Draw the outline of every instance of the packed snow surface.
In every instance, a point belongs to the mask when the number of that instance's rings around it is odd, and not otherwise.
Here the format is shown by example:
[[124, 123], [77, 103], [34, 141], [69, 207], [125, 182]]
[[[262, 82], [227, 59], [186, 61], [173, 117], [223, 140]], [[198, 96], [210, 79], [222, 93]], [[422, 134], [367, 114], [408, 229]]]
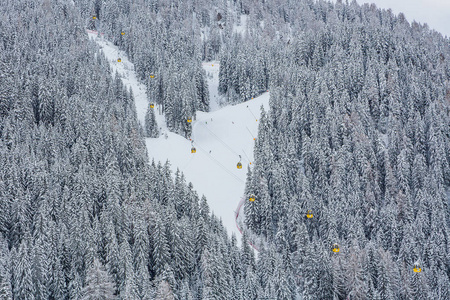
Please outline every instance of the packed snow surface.
[[[222, 218], [224, 224], [229, 231], [236, 232], [234, 216], [234, 211], [243, 195], [247, 170], [253, 160], [253, 149], [254, 141], [252, 137], [256, 136], [258, 123], [251, 113], [250, 110], [256, 115], [261, 105], [268, 105], [269, 93], [248, 102], [233, 106], [228, 106], [210, 113], [197, 112], [197, 120], [193, 121], [193, 144], [198, 153], [190, 154], [191, 142], [183, 137], [173, 133], [168, 133], [168, 138], [147, 139], [146, 143], [150, 157], [160, 161], [170, 160], [174, 171], [177, 167], [185, 174], [187, 181], [192, 182], [198, 193], [206, 196], [211, 209], [214, 213]], [[241, 154], [243, 169], [236, 169]]]
[[[228, 231], [238, 233], [235, 221], [235, 211], [243, 195], [244, 191], [247, 169], [252, 167], [254, 139], [257, 135], [258, 121], [261, 106], [268, 110], [269, 92], [240, 104], [221, 107], [221, 97], [217, 94], [219, 62], [202, 63], [206, 72], [210, 91], [211, 112], [196, 112], [196, 118], [192, 123], [193, 128], [192, 141], [174, 133], [168, 131], [165, 125], [164, 116], [159, 114], [159, 107], [155, 106], [158, 125], [161, 129], [161, 136], [157, 138], [146, 138], [146, 144], [150, 160], [165, 162], [169, 160], [173, 171], [180, 170], [185, 174], [187, 182], [192, 182], [199, 196], [206, 195], [211, 210], [215, 215], [220, 217]], [[106, 40], [98, 37], [96, 32], [87, 32], [98, 43], [106, 57], [110, 61], [113, 74], [118, 73], [127, 87], [132, 89], [135, 99], [138, 120], [144, 125], [144, 118], [150, 99], [147, 98], [145, 85], [141, 84], [135, 75], [133, 65], [122, 51]], [[241, 155], [242, 169], [236, 169]], [[198, 151], [192, 155], [191, 150], [192, 144]], [[120, 56], [121, 62], [116, 61]]]

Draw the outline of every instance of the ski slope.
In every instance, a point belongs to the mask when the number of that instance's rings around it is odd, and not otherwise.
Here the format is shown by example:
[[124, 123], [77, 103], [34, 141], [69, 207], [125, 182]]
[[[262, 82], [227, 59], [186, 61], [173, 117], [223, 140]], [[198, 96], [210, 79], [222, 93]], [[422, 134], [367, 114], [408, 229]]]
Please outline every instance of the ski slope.
[[[210, 90], [211, 112], [196, 112], [197, 119], [192, 121], [193, 131], [191, 141], [177, 134], [168, 131], [165, 123], [164, 116], [156, 113], [158, 125], [161, 129], [162, 135], [158, 138], [146, 138], [146, 144], [150, 160], [165, 162], [169, 159], [173, 172], [178, 169], [184, 173], [187, 181], [192, 183], [199, 196], [206, 195], [211, 211], [222, 219], [223, 224], [229, 232], [239, 233], [236, 226], [235, 211], [243, 195], [247, 171], [253, 161], [253, 153], [254, 139], [257, 135], [258, 121], [261, 106], [268, 110], [269, 92], [265, 93], [259, 97], [240, 104], [221, 107], [221, 97], [217, 94], [219, 62], [202, 63], [207, 75], [208, 85]], [[89, 37], [94, 39], [98, 43], [109, 62], [110, 61], [113, 74], [118, 73], [121, 77], [126, 87], [132, 89], [135, 99], [138, 120], [144, 125], [144, 118], [149, 101], [147, 98], [145, 85], [141, 84], [135, 75], [133, 65], [122, 51], [102, 37], [97, 37], [97, 32], [88, 32]], [[197, 153], [191, 154], [191, 143], [197, 149]], [[241, 155], [242, 169], [236, 168]], [[123, 62], [116, 62], [119, 56]]]
[[[234, 212], [244, 192], [247, 169], [253, 159], [253, 148], [254, 142], [253, 138], [257, 132], [257, 121], [252, 115], [248, 108], [254, 112], [259, 112], [259, 107], [268, 105], [269, 93], [248, 102], [233, 106], [227, 106], [216, 111], [207, 113], [197, 112], [197, 120], [193, 121], [193, 144], [198, 152], [194, 154], [190, 154], [191, 142], [183, 137], [173, 133], [168, 133], [168, 138], [147, 139], [146, 143], [150, 157], [162, 161], [169, 160], [174, 170], [178, 168], [185, 174], [187, 181], [192, 182], [198, 193], [206, 196], [211, 209], [216, 215], [220, 216], [227, 230], [237, 232]], [[240, 171], [236, 166], [239, 160], [241, 154], [243, 167]]]
[[[144, 127], [144, 123], [146, 111], [150, 101], [147, 99], [146, 88], [144, 84], [140, 83], [134, 71], [134, 64], [130, 62], [124, 51], [119, 50], [117, 46], [107, 40], [103, 33], [99, 35], [97, 31], [87, 30], [89, 38], [94, 40], [99, 46], [108, 61], [110, 62], [111, 72], [113, 76], [117, 73], [128, 90], [132, 90], [135, 102], [138, 120]], [[168, 131], [166, 125], [164, 116], [156, 113], [155, 118], [161, 130], [162, 135]], [[154, 106], [157, 112], [159, 109], [158, 105]], [[119, 57], [122, 62], [116, 62]]]

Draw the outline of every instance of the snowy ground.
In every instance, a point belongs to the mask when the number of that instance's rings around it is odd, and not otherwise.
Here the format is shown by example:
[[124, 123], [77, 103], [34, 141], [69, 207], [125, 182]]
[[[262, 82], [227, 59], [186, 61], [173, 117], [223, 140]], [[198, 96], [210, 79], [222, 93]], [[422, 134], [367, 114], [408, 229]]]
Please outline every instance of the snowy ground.
[[[253, 149], [254, 141], [252, 137], [256, 136], [258, 123], [251, 113], [259, 116], [259, 109], [261, 105], [268, 107], [269, 92], [262, 96], [241, 104], [233, 106], [227, 106], [209, 113], [197, 112], [197, 120], [193, 122], [193, 144], [198, 152], [194, 154], [190, 154], [191, 142], [183, 137], [173, 133], [168, 133], [168, 138], [147, 139], [146, 143], [150, 157], [158, 161], [170, 160], [173, 170], [178, 168], [185, 174], [187, 181], [192, 182], [199, 195], [203, 194], [207, 197], [211, 210], [217, 215], [221, 217], [227, 230], [233, 232], [238, 232], [235, 224], [234, 213], [243, 194], [247, 170], [253, 160]], [[241, 154], [243, 167], [239, 170], [236, 165], [239, 160]]]
[[219, 78], [219, 73], [220, 65], [218, 61], [214, 61], [210, 62], [205, 62], [202, 64], [203, 68], [206, 72], [206, 76], [209, 90], [210, 102], [210, 112], [215, 111], [222, 107], [224, 103], [224, 99], [218, 94]]
[[[107, 37], [103, 38], [103, 33], [99, 38], [97, 31], [86, 30], [90, 39], [94, 39], [100, 47], [108, 61], [110, 62], [111, 69], [113, 76], [117, 71], [128, 90], [131, 88], [134, 95], [138, 119], [143, 127], [146, 112], [149, 102], [147, 98], [145, 85], [140, 83], [134, 72], [134, 65], [128, 59], [124, 51], [120, 51], [117, 46], [114, 46], [112, 42], [107, 41]], [[163, 134], [168, 131], [165, 122], [164, 115], [155, 114], [158, 124], [161, 128]], [[155, 105], [156, 112], [158, 111], [159, 107]], [[116, 62], [119, 57], [122, 62]]]
[[[178, 134], [169, 132], [165, 125], [164, 116], [157, 114], [157, 122], [163, 133], [159, 138], [147, 138], [146, 143], [150, 160], [163, 161], [169, 160], [174, 171], [178, 168], [184, 173], [187, 181], [192, 182], [199, 195], [205, 195], [214, 214], [220, 217], [228, 231], [238, 233], [235, 221], [235, 211], [243, 195], [247, 170], [253, 161], [253, 151], [254, 139], [257, 135], [258, 119], [261, 105], [268, 109], [269, 93], [265, 93], [259, 97], [237, 105], [221, 107], [221, 101], [217, 91], [219, 66], [218, 62], [203, 63], [203, 67], [207, 73], [208, 82], [210, 90], [211, 113], [197, 112], [197, 118], [193, 123], [193, 145], [197, 148], [197, 153], [191, 154], [191, 142]], [[123, 52], [119, 51], [117, 47], [97, 36], [96, 32], [88, 32], [90, 38], [94, 39], [99, 44], [107, 59], [111, 62], [112, 72], [120, 74], [125, 85], [132, 88], [135, 98], [138, 119], [143, 124], [148, 103], [145, 86], [139, 82], [134, 73], [134, 67]], [[239, 170], [236, 166], [240, 156], [243, 168]], [[119, 56], [123, 62], [116, 62]]]

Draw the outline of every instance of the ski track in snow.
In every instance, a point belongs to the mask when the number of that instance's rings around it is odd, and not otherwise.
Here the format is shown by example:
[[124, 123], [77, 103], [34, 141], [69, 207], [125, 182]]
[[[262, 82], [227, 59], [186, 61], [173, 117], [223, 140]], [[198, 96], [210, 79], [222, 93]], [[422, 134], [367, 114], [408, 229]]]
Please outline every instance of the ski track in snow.
[[[146, 112], [150, 102], [149, 101], [146, 92], [146, 86], [139, 81], [134, 71], [134, 64], [130, 62], [124, 51], [120, 50], [117, 46], [103, 38], [103, 33], [99, 38], [97, 31], [87, 30], [88, 36], [92, 39], [99, 45], [107, 60], [110, 62], [111, 72], [113, 76], [118, 73], [123, 83], [129, 91], [130, 87], [134, 97], [138, 119], [141, 125], [144, 127], [144, 121]], [[155, 114], [156, 120], [161, 130], [160, 129], [162, 135], [168, 132], [166, 125], [164, 116], [157, 113], [160, 109], [159, 105], [155, 105]], [[122, 62], [116, 62], [119, 57]]]
[[202, 65], [203, 68], [206, 72], [206, 77], [208, 85], [209, 90], [210, 102], [210, 112], [219, 110], [225, 100], [220, 96], [218, 92], [219, 80], [219, 73], [220, 63], [217, 61], [213, 61], [209, 62], [203, 62]]
[[[222, 98], [217, 93], [219, 68], [219, 62], [206, 62], [202, 64], [206, 72], [210, 92], [211, 112], [196, 112], [197, 118], [192, 123], [193, 128], [192, 143], [197, 150], [196, 154], [191, 154], [191, 141], [177, 134], [168, 131], [165, 122], [164, 116], [159, 114], [159, 107], [155, 104], [155, 114], [158, 125], [161, 129], [161, 136], [157, 138], [146, 138], [146, 144], [150, 160], [165, 162], [169, 159], [173, 172], [178, 169], [184, 173], [187, 182], [192, 182], [200, 197], [206, 195], [211, 212], [220, 217], [228, 232], [239, 233], [236, 223], [236, 209], [243, 196], [247, 171], [253, 160], [253, 151], [254, 139], [257, 135], [258, 121], [254, 117], [259, 118], [261, 104], [267, 112], [270, 93], [267, 92], [256, 98], [240, 104], [221, 107]], [[146, 111], [151, 99], [147, 99], [146, 88], [144, 84], [140, 83], [134, 72], [134, 66], [128, 59], [124, 52], [119, 50], [116, 46], [101, 37], [97, 37], [97, 32], [88, 31], [89, 38], [94, 39], [110, 62], [112, 73], [118, 72], [125, 86], [133, 91], [138, 119], [143, 126]], [[237, 169], [236, 165], [239, 160], [241, 154], [243, 169]], [[123, 62], [116, 62], [119, 56]]]

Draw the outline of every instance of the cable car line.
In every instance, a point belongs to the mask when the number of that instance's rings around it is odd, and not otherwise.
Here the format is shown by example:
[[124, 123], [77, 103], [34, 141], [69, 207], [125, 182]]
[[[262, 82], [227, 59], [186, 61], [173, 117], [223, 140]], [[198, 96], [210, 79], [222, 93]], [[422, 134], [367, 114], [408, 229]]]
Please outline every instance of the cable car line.
[[197, 144], [197, 148], [204, 153], [220, 167], [240, 183], [244, 183], [245, 185], [245, 182], [236, 175], [229, 170], [221, 163], [211, 155], [210, 156], [209, 152], [204, 149]]
[[245, 152], [243, 148], [242, 151], [247, 158], [249, 162], [249, 164], [253, 164], [252, 163], [250, 159]]
[[247, 109], [248, 109], [255, 119], [257, 122], [258, 120], [251, 110], [247, 104]]
[[252, 137], [254, 141], [255, 140], [256, 140], [255, 136], [252, 134], [247, 125], [246, 128]]
[[240, 155], [237, 153], [229, 146], [219, 137], [205, 125], [202, 122], [201, 125], [205, 127], [211, 134], [229, 150], [236, 155]]
[[[245, 182], [236, 175], [229, 170], [219, 161], [212, 156], [204, 149], [197, 144], [197, 148], [203, 152], [214, 162], [221, 168], [231, 176], [239, 182], [245, 184]], [[236, 155], [241, 156], [236, 152], [226, 143], [212, 131], [202, 123], [202, 124], [220, 143], [230, 151]], [[194, 157], [193, 154], [182, 169], [182, 170], [186, 169], [192, 161]], [[194, 146], [192, 140], [191, 147], [191, 153], [196, 153], [196, 149]], [[188, 117], [186, 121], [189, 123], [193, 123], [192, 117]], [[117, 63], [123, 62], [120, 56], [116, 58]], [[154, 109], [155, 105], [152, 101], [149, 106]], [[116, 49], [116, 55], [120, 55], [120, 50]], [[123, 36], [126, 34], [123, 30], [119, 33]], [[153, 78], [155, 77], [152, 72], [149, 77]], [[95, 15], [94, 18], [95, 20]]]
[[212, 131], [206, 126], [202, 123], [201, 122], [202, 126], [203, 126], [225, 147], [229, 150], [234, 154], [238, 156], [240, 155], [229, 146]]
[[194, 156], [191, 156], [187, 163], [181, 168], [181, 171], [184, 172], [184, 171], [188, 166], [191, 162], [193, 160]]

